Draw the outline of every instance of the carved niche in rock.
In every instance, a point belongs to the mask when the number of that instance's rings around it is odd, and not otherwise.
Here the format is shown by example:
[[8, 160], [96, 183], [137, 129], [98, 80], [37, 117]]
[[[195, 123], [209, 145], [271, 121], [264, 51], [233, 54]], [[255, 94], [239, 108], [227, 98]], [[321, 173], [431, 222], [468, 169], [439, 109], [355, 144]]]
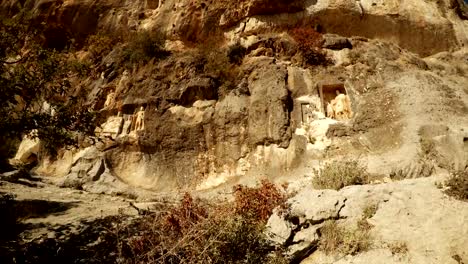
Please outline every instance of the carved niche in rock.
[[344, 84], [332, 84], [330, 85], [320, 85], [319, 88], [322, 106], [323, 106], [322, 110], [328, 118], [339, 120], [347, 120], [352, 118], [353, 114], [351, 106], [351, 102], [350, 98], [347, 94], [345, 89]]

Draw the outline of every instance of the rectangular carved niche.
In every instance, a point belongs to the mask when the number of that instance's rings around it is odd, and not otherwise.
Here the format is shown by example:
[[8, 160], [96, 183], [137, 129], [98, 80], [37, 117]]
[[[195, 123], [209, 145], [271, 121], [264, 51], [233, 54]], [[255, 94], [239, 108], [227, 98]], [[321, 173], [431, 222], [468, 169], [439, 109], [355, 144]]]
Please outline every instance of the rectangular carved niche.
[[318, 87], [319, 93], [321, 100], [321, 106], [320, 110], [325, 114], [326, 114], [327, 106], [331, 101], [331, 100], [335, 99], [337, 95], [336, 92], [337, 90], [340, 93], [347, 95], [346, 89], [345, 88], [344, 83], [336, 83], [334, 84], [320, 84]]

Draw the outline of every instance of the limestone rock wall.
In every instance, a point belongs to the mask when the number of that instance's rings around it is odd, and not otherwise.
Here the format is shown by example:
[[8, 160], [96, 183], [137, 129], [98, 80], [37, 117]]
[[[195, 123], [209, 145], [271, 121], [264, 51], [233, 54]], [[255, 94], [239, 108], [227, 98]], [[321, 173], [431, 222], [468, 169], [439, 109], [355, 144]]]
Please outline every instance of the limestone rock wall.
[[[103, 73], [96, 78], [91, 77], [81, 83], [89, 91], [88, 99], [101, 114], [101, 127], [95, 130], [103, 142], [96, 143], [95, 160], [88, 156], [84, 164], [105, 164], [106, 171], [123, 181], [141, 187], [162, 190], [178, 188], [210, 188], [238, 176], [270, 169], [277, 174], [293, 170], [314, 159], [397, 147], [400, 134], [399, 111], [408, 111], [395, 102], [409, 84], [388, 85], [406, 72], [414, 87], [424, 86], [433, 79], [454, 78], [447, 81], [447, 94], [456, 100], [461, 112], [465, 110], [459, 89], [464, 83], [460, 76], [466, 75], [466, 53], [461, 52], [451, 57], [443, 54], [423, 60], [411, 52], [424, 56], [459, 48], [467, 43], [467, 22], [459, 11], [465, 8], [464, 3], [458, 3], [458, 8], [450, 1], [429, 2], [425, 1], [284, 0], [280, 1], [254, 0], [232, 1], [155, 0], [123, 1], [67, 1], [28, 1], [26, 6], [36, 14], [38, 20], [47, 22], [49, 42], [59, 48], [67, 45], [67, 39], [73, 38], [80, 44], [91, 34], [116, 31], [159, 30], [167, 34], [167, 46], [186, 55], [173, 56], [159, 63], [153, 62], [141, 69], [117, 69], [111, 53], [103, 59], [99, 69]], [[227, 89], [220, 80], [200, 70], [200, 63], [190, 51], [190, 43], [205, 43], [224, 36], [228, 40], [224, 44], [241, 43], [246, 50], [246, 56], [240, 63], [236, 86]], [[324, 56], [330, 59], [330, 65], [307, 67], [296, 61], [295, 52], [287, 51], [292, 38], [274, 30], [285, 30], [299, 23], [314, 26], [323, 33], [335, 33], [342, 36], [325, 34]], [[80, 149], [61, 153], [56, 159], [44, 160], [37, 171], [49, 175], [73, 175], [84, 170], [73, 161], [80, 157]], [[326, 109], [336, 92], [347, 94], [354, 114], [350, 120], [334, 120], [327, 116]], [[15, 13], [15, 1], [5, 1], [0, 4], [1, 13], [8, 14]], [[320, 87], [329, 87], [326, 96]], [[413, 138], [406, 143], [415, 144]], [[91, 144], [83, 143], [83, 149]]]

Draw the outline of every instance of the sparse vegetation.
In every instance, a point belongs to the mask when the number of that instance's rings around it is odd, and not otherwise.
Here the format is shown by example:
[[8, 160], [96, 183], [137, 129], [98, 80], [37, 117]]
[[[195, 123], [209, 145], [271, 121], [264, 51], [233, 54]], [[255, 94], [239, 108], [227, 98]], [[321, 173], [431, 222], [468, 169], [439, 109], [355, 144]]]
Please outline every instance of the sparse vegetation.
[[164, 37], [161, 33], [157, 32], [142, 31], [142, 32], [135, 33], [130, 37], [130, 41], [128, 43], [123, 49], [121, 59], [121, 64], [130, 67], [135, 64], [144, 64], [148, 63], [151, 59], [158, 60], [163, 59], [169, 56], [171, 53], [164, 48]]
[[32, 243], [25, 248], [18, 251], [22, 258], [26, 256], [37, 262], [53, 262], [59, 260], [66, 262], [74, 262], [79, 259], [88, 263], [237, 263], [287, 263], [282, 254], [270, 245], [264, 233], [265, 223], [274, 207], [283, 204], [285, 196], [281, 189], [269, 182], [263, 181], [259, 187], [253, 188], [242, 186], [234, 187], [234, 201], [211, 204], [205, 200], [197, 199], [186, 193], [178, 204], [164, 200], [153, 210], [146, 210], [139, 217], [119, 216], [109, 217], [82, 224], [86, 227], [79, 233], [73, 234], [65, 240], [47, 239]]
[[228, 53], [227, 55], [229, 59], [230, 63], [239, 64], [243, 61], [242, 60], [246, 54], [247, 50], [243, 46], [239, 44], [237, 44], [230, 46], [228, 49]]
[[406, 242], [401, 241], [397, 241], [389, 244], [388, 245], [389, 250], [391, 251], [393, 255], [405, 255], [407, 254], [409, 250]]
[[89, 36], [86, 43], [87, 49], [90, 54], [91, 58], [93, 61], [97, 62], [110, 52], [114, 47], [120, 40], [118, 38], [112, 37], [108, 34], [95, 34], [97, 35], [93, 35]]
[[372, 239], [370, 235], [370, 227], [364, 227], [359, 224], [356, 228], [350, 229], [345, 228], [339, 224], [334, 220], [329, 221], [325, 222], [321, 229], [320, 228], [321, 238], [319, 244], [319, 249], [328, 254], [356, 255], [357, 254], [369, 250], [372, 244]]
[[313, 184], [315, 188], [322, 189], [333, 189], [338, 190], [346, 186], [353, 185], [360, 185], [369, 183], [369, 174], [366, 167], [356, 160], [336, 160], [326, 164], [323, 168], [321, 168], [318, 170], [314, 170], [315, 177], [313, 179]]
[[[270, 182], [263, 181], [259, 188], [250, 188], [243, 186], [238, 186], [234, 188], [235, 197], [234, 204], [228, 203], [217, 205], [211, 205], [203, 201], [194, 198], [186, 194], [178, 206], [166, 209], [142, 219], [139, 225], [140, 234], [126, 239], [122, 245], [121, 252], [129, 252], [123, 258], [137, 262], [152, 263], [266, 263], [279, 259], [279, 255], [269, 255], [272, 251], [263, 233], [265, 223], [274, 208], [284, 202], [284, 194]], [[130, 251], [125, 251], [126, 247]]]
[[372, 218], [376, 213], [378, 209], [378, 204], [376, 203], [371, 203], [373, 204], [369, 204], [364, 208], [363, 213], [363, 218], [366, 219]]
[[[0, 18], [0, 95], [0, 145], [8, 145], [15, 149], [12, 143], [20, 139], [22, 135], [27, 134], [38, 137], [45, 142], [44, 146], [55, 150], [65, 145], [75, 143], [75, 137], [76, 133], [90, 134], [94, 132], [93, 121], [93, 113], [87, 111], [86, 100], [77, 96], [71, 96], [74, 88], [71, 83], [71, 79], [78, 74], [82, 74], [86, 67], [82, 65], [71, 64], [66, 55], [44, 47], [42, 28], [34, 23], [28, 14], [22, 13], [11, 19]], [[0, 155], [0, 170], [6, 164], [5, 160], [12, 154], [4, 151]], [[45, 101], [54, 109], [55, 115], [51, 115], [51, 111], [46, 111], [41, 107]], [[31, 130], [37, 132], [31, 134]]]
[[435, 167], [432, 160], [424, 159], [420, 159], [418, 163], [411, 166], [411, 165], [406, 166], [402, 168], [394, 169], [390, 172], [389, 177], [393, 180], [401, 180], [414, 178], [427, 177], [431, 176], [435, 171]]
[[330, 64], [330, 60], [327, 57], [325, 52], [321, 48], [323, 43], [323, 39], [322, 35], [314, 29], [310, 27], [302, 26], [297, 26], [296, 28], [292, 29], [289, 33], [295, 41], [303, 59], [306, 65], [326, 65]]
[[427, 139], [421, 138], [420, 141], [420, 150], [418, 154], [421, 160], [422, 159], [436, 159], [437, 155], [437, 152], [435, 148], [435, 144], [434, 141]]
[[450, 177], [445, 183], [445, 184], [447, 188], [444, 192], [451, 196], [452, 196], [464, 201], [468, 201], [468, 170], [463, 170], [465, 171], [453, 171], [450, 173]]

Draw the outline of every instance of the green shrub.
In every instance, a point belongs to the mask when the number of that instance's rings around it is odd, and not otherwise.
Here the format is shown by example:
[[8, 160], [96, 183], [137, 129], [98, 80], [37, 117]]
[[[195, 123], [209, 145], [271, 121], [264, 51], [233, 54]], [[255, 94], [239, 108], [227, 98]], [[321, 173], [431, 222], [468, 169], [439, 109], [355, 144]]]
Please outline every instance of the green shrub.
[[314, 171], [315, 176], [313, 180], [313, 184], [315, 188], [322, 189], [331, 189], [338, 190], [346, 186], [353, 185], [369, 184], [369, 174], [366, 167], [360, 163], [356, 160], [343, 160], [341, 161], [334, 161], [327, 163], [324, 167]]
[[304, 57], [304, 62], [309, 65], [321, 65], [326, 66], [332, 64], [332, 63], [323, 50], [319, 49], [310, 49], [312, 50], [303, 51], [302, 54], [303, 59]]
[[468, 170], [463, 170], [465, 171], [454, 171], [450, 173], [450, 178], [444, 184], [448, 187], [445, 191], [447, 194], [461, 200], [468, 201]]

